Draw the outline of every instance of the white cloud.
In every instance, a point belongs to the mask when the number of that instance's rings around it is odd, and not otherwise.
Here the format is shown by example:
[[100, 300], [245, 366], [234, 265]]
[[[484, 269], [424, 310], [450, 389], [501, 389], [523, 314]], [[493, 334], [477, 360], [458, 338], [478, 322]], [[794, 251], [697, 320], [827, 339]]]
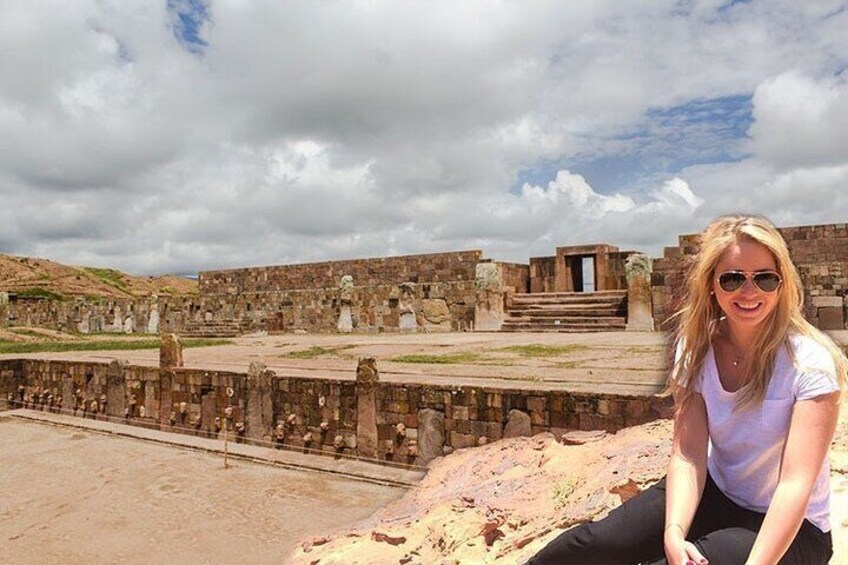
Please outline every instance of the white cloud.
[[[489, 257], [522, 260], [563, 244], [599, 241], [654, 250], [673, 243], [680, 232], [698, 230], [711, 215], [736, 210], [769, 211], [786, 223], [804, 223], [848, 214], [844, 204], [847, 97], [845, 82], [848, 13], [839, 1], [748, 3], [604, 0], [588, 3], [289, 2], [224, 0], [212, 4], [197, 33], [209, 45], [191, 51], [173, 35], [174, 11], [146, 0], [80, 0], [71, 4], [33, 0], [0, 3], [0, 198], [0, 251], [40, 254], [71, 262], [118, 266], [133, 272], [192, 271], [205, 268], [482, 247]], [[741, 155], [738, 143], [681, 119], [654, 130], [644, 124], [650, 111], [691, 102], [754, 95], [748, 155]], [[570, 162], [633, 151], [635, 130], [651, 159], [634, 163], [636, 181], [601, 189]], [[727, 143], [732, 163], [704, 163], [677, 170], [665, 169], [666, 155], [678, 151], [698, 163], [697, 147], [716, 153]]]
[[757, 87], [753, 97], [755, 123], [751, 128], [752, 146], [757, 155], [769, 164], [784, 170], [796, 167], [829, 166], [846, 162], [848, 157], [848, 84], [844, 75], [816, 80], [808, 76], [792, 71], [767, 80]]

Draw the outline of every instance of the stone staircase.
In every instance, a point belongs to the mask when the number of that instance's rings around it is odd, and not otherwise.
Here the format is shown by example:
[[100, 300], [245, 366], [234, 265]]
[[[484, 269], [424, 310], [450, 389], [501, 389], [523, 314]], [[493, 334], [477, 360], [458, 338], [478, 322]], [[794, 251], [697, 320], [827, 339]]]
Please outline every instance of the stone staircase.
[[505, 332], [595, 332], [624, 331], [626, 326], [627, 290], [622, 290], [591, 292], [568, 292], [513, 294], [507, 305], [505, 318], [501, 330]]
[[178, 335], [189, 337], [222, 337], [226, 338], [233, 337], [237, 337], [249, 331], [243, 321], [234, 319], [225, 319], [227, 320], [207, 321], [188, 321]]

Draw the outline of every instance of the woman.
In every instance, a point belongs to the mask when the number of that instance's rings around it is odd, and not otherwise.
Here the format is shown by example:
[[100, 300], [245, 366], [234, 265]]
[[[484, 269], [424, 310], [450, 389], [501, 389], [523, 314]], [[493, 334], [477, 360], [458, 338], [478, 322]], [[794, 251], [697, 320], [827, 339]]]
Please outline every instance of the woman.
[[716, 219], [702, 234], [700, 250], [688, 275], [686, 299], [677, 317], [676, 353], [668, 390], [675, 398], [674, 444], [666, 478], [610, 513], [605, 519], [565, 531], [529, 561], [533, 563], [637, 563], [704, 564], [827, 563], [832, 554], [829, 515], [829, 447], [837, 424], [839, 395], [846, 382], [846, 358], [830, 340], [802, 317], [803, 291], [784, 239], [770, 222], [760, 217], [734, 216]]

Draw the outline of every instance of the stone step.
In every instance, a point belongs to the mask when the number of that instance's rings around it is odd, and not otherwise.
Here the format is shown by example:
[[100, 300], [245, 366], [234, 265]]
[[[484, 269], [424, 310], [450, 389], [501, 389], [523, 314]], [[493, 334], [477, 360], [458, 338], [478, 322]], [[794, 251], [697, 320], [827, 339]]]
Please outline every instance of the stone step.
[[624, 317], [597, 317], [575, 316], [567, 316], [559, 318], [537, 318], [522, 316], [514, 316], [510, 313], [505, 319], [504, 322], [530, 324], [528, 323], [549, 324], [556, 324], [557, 320], [562, 324], [593, 325], [591, 326], [602, 325], [623, 325], [627, 323]]
[[544, 318], [557, 317], [583, 316], [590, 317], [603, 317], [616, 316], [622, 314], [622, 309], [619, 305], [601, 308], [578, 308], [567, 307], [533, 308], [528, 307], [516, 308], [508, 308], [508, 314], [514, 316], [523, 316]]
[[622, 296], [587, 296], [557, 297], [543, 296], [533, 297], [523, 296], [519, 297], [514, 295], [511, 298], [511, 304], [515, 306], [532, 305], [609, 305], [618, 304], [626, 300], [626, 295]]
[[562, 324], [558, 325], [552, 324], [541, 324], [537, 323], [529, 324], [504, 323], [500, 331], [505, 332], [544, 332], [548, 333], [552, 332], [573, 333], [605, 332], [620, 331], [624, 331], [627, 327], [623, 325], [612, 326], [608, 325], [585, 326], [581, 325]]

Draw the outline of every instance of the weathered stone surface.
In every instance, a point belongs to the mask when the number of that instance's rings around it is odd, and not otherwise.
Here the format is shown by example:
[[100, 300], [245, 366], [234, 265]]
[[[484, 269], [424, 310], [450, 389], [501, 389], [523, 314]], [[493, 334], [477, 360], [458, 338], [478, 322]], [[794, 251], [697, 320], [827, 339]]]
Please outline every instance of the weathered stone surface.
[[274, 372], [268, 370], [264, 364], [259, 362], [252, 362], [249, 367], [247, 377], [246, 432], [246, 437], [259, 440], [261, 439], [270, 440], [272, 430], [274, 426], [273, 417], [273, 406], [271, 392], [271, 382]]
[[419, 458], [418, 456], [417, 464], [424, 466], [428, 465], [434, 459], [442, 455], [445, 441], [445, 428], [444, 430], [445, 417], [443, 412], [431, 409], [418, 410], [418, 422], [417, 437]]
[[628, 302], [627, 331], [653, 331], [654, 327], [653, 322], [652, 295], [651, 284], [652, 262], [649, 256], [639, 253], [629, 255], [625, 263], [625, 272], [628, 288]]
[[489, 262], [477, 264], [476, 269], [475, 285], [476, 293], [474, 329], [478, 331], [497, 331], [502, 328], [504, 317], [504, 291], [501, 271], [496, 263]]
[[425, 324], [432, 325], [442, 325], [449, 324], [450, 320], [450, 312], [445, 299], [423, 299], [421, 302], [421, 315]]
[[340, 312], [337, 326], [337, 330], [341, 333], [351, 333], [353, 330], [353, 321], [351, 307], [349, 304], [342, 304], [340, 307]]
[[838, 307], [826, 307], [818, 308], [817, 315], [819, 323], [819, 328], [823, 330], [840, 330], [844, 328], [844, 309], [840, 306]]
[[525, 436], [531, 436], [531, 419], [529, 415], [522, 411], [513, 408], [509, 413], [503, 436], [505, 439]]
[[561, 438], [562, 443], [566, 445], [581, 445], [602, 440], [608, 433], [602, 430], [580, 431], [576, 430], [563, 434]]
[[375, 358], [361, 358], [358, 363], [356, 384], [357, 404], [356, 442], [359, 454], [365, 457], [377, 458], [378, 453], [378, 435], [376, 389], [376, 384], [380, 381]]
[[124, 416], [127, 396], [125, 370], [128, 363], [117, 360], [112, 360], [107, 368], [106, 375], [106, 384], [107, 416], [119, 418]]
[[828, 307], [839, 308], [843, 305], [843, 301], [842, 297], [838, 296], [815, 296], [811, 298], [813, 306], [819, 308], [824, 307]]
[[[433, 462], [426, 477], [403, 497], [352, 528], [303, 543], [289, 559], [296, 564], [335, 562], [375, 562], [386, 563], [523, 563], [569, 526], [602, 517], [625, 498], [642, 490], [664, 475], [670, 450], [671, 422], [666, 422], [623, 431], [592, 445], [569, 447], [558, 444], [551, 434], [491, 442], [478, 448], [461, 450]], [[390, 546], [386, 534], [398, 543]]]
[[159, 333], [159, 326], [160, 320], [159, 315], [158, 304], [154, 302], [151, 306], [150, 311], [148, 315], [148, 320], [146, 329], [147, 333], [154, 334]]
[[165, 333], [161, 335], [160, 354], [160, 367], [167, 369], [181, 367], [183, 366], [183, 359], [182, 346], [177, 335], [172, 333]]

